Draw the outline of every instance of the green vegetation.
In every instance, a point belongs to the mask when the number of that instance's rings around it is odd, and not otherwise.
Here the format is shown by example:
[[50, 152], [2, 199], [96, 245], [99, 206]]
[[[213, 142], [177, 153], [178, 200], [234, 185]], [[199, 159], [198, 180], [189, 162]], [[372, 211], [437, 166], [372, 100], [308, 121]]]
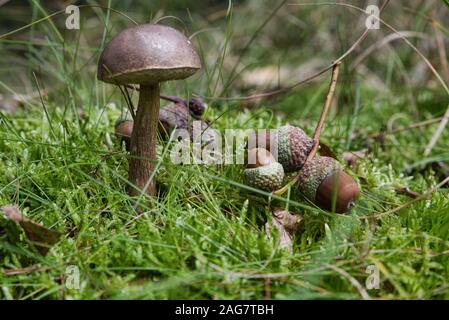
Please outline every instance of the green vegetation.
[[[449, 200], [447, 187], [434, 190], [427, 199], [413, 199], [394, 190], [403, 186], [422, 195], [448, 175], [440, 165], [449, 163], [449, 130], [445, 130], [428, 157], [422, 154], [438, 123], [389, 134], [374, 140], [371, 135], [442, 116], [449, 100], [443, 88], [412, 49], [399, 39], [380, 46], [357, 66], [353, 65], [366, 49], [391, 34], [387, 29], [374, 30], [342, 64], [336, 95], [320, 139], [336, 153], [366, 149], [368, 155], [347, 171], [358, 180], [363, 195], [351, 212], [342, 216], [322, 211], [302, 198], [295, 189], [270, 201], [266, 193], [250, 188], [243, 183], [243, 165], [208, 166], [171, 164], [168, 143], [160, 139], [158, 147], [157, 179], [160, 197], [136, 203], [127, 193], [128, 153], [114, 136], [114, 122], [127, 111], [125, 99], [118, 88], [96, 80], [96, 62], [106, 40], [133, 22], [122, 15], [96, 7], [82, 7], [80, 31], [64, 28], [65, 14], [56, 15], [0, 40], [0, 91], [3, 95], [20, 94], [28, 96], [14, 114], [0, 110], [0, 205], [17, 204], [25, 216], [64, 235], [44, 257], [35, 250], [22, 231], [14, 240], [7, 235], [5, 218], [0, 217], [0, 299], [141, 299], [312, 299], [349, 299], [365, 297], [388, 299], [449, 299]], [[196, 35], [192, 40], [202, 59], [205, 69], [187, 80], [162, 85], [163, 93], [188, 98], [194, 94], [209, 97], [235, 97], [267, 91], [293, 84], [325, 66], [345, 52], [364, 30], [364, 17], [357, 11], [329, 6], [282, 7], [274, 11], [281, 2], [248, 0], [224, 6], [217, 1], [187, 1], [165, 2], [133, 1], [131, 5], [109, 0], [99, 3], [125, 13], [140, 23], [157, 20]], [[330, 72], [284, 94], [249, 104], [239, 100], [208, 99], [209, 107], [204, 115], [219, 132], [229, 128], [276, 128], [288, 123], [302, 128], [311, 136], [327, 93]], [[448, 30], [442, 25], [449, 12], [443, 1], [428, 1], [417, 4], [393, 1], [381, 16], [398, 30], [413, 31], [420, 36], [408, 38], [427, 57], [447, 82], [434, 35], [439, 34], [448, 49]], [[293, 251], [279, 249], [276, 230], [269, 239], [263, 227], [275, 207], [285, 208], [304, 217], [293, 239]], [[64, 8], [45, 7], [37, 0], [23, 7], [12, 2], [0, 8], [1, 35]], [[67, 289], [63, 282], [69, 265], [80, 269], [81, 289]], [[364, 289], [370, 264], [380, 271], [380, 289]], [[432, 16], [439, 23], [431, 24], [426, 17]], [[136, 106], [138, 96], [136, 91], [131, 95]], [[175, 19], [162, 16], [179, 16], [183, 23]], [[144, 213], [135, 210], [143, 205]]]

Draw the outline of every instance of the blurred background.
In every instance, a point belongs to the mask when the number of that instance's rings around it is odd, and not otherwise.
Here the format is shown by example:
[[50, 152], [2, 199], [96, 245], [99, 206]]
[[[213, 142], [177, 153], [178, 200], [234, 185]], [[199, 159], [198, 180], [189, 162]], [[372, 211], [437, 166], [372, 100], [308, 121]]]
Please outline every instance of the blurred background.
[[[263, 225], [271, 215], [265, 199], [236, 187], [242, 180], [242, 166], [201, 167], [192, 173], [165, 160], [158, 175], [158, 182], [167, 190], [154, 212], [141, 218], [134, 215], [135, 207], [126, 195], [127, 153], [113, 135], [115, 121], [127, 111], [125, 99], [118, 88], [96, 80], [97, 62], [104, 45], [118, 32], [137, 23], [161, 23], [175, 27], [190, 37], [202, 60], [204, 69], [186, 80], [163, 83], [162, 92], [188, 98], [193, 95], [202, 96], [210, 106], [205, 115], [219, 131], [228, 128], [274, 128], [288, 123], [302, 127], [308, 135], [312, 135], [329, 87], [330, 70], [300, 85], [262, 99], [258, 94], [290, 87], [318, 73], [347, 51], [366, 30], [366, 15], [350, 5], [364, 10], [368, 5], [382, 6], [383, 1], [339, 1], [335, 4], [296, 0], [253, 0], [229, 1], [205, 0], [147, 1], [92, 0], [86, 1], [0, 0], [0, 173], [0, 203], [18, 203], [32, 219], [70, 234], [48, 257], [44, 265], [59, 266], [59, 270], [22, 276], [17, 283], [42, 283], [41, 294], [34, 287], [16, 288], [16, 277], [1, 277], [2, 293], [8, 297], [65, 297], [64, 290], [59, 294], [59, 277], [68, 264], [76, 263], [83, 266], [83, 273], [91, 276], [85, 291], [72, 294], [79, 297], [214, 298], [265, 298], [266, 279], [250, 279], [247, 275], [264, 272], [269, 274], [291, 272], [292, 278], [271, 279], [273, 297], [359, 297], [351, 283], [334, 270], [320, 270], [324, 264], [337, 264], [364, 282], [367, 256], [373, 257], [372, 263], [382, 262], [390, 272], [383, 279], [382, 290], [372, 294], [384, 298], [448, 298], [448, 236], [449, 224], [447, 190], [435, 192], [432, 201], [415, 201], [395, 191], [398, 186], [423, 193], [449, 175], [449, 130], [445, 130], [428, 157], [422, 154], [448, 105], [449, 99], [442, 82], [449, 83], [448, 53], [449, 43], [449, 7], [446, 0], [390, 1], [379, 17], [399, 33], [381, 24], [379, 30], [370, 30], [367, 36], [342, 63], [336, 92], [321, 138], [336, 154], [363, 150], [367, 155], [353, 172], [362, 186], [363, 196], [354, 213], [331, 217], [313, 209], [295, 208], [305, 218], [304, 226], [295, 241], [295, 252], [285, 254], [266, 239]], [[27, 267], [36, 260], [15, 247], [0, 247], [1, 262], [10, 269]], [[80, 30], [67, 30], [65, 9], [72, 4], [80, 7]], [[138, 291], [135, 295], [127, 296], [129, 279], [133, 279]], [[402, 211], [383, 216], [389, 210], [404, 205], [413, 203]], [[439, 80], [429, 69], [430, 63], [441, 76]], [[136, 102], [138, 94], [134, 91], [131, 98]], [[229, 272], [246, 277], [230, 277]], [[8, 280], [13, 290], [5, 290]]]
[[[96, 64], [104, 42], [119, 31], [133, 24], [132, 19], [139, 23], [158, 22], [173, 26], [194, 37], [194, 43], [201, 53], [204, 63], [203, 73], [196, 76], [194, 94], [217, 97], [251, 94], [290, 85], [325, 67], [349, 48], [365, 29], [366, 16], [359, 11], [346, 7], [330, 5], [290, 6], [296, 1], [216, 1], [212, 0], [198, 1], [179, 0], [175, 1], [49, 1], [1, 0], [0, 5], [0, 34], [4, 34], [58, 12], [52, 17], [6, 37], [0, 38], [0, 76], [3, 83], [0, 90], [3, 95], [9, 95], [5, 85], [18, 94], [35, 94], [34, 77], [29, 77], [33, 71], [49, 93], [65, 84], [62, 73], [73, 79], [81, 78], [87, 86], [95, 80]], [[443, 93], [439, 104], [440, 87], [420, 57], [395, 34], [383, 25], [380, 30], [374, 30], [362, 44], [345, 61], [341, 80], [344, 88], [336, 101], [342, 107], [354, 98], [352, 86], [356, 77], [365, 85], [377, 93], [386, 94], [397, 89], [404, 93], [405, 102], [416, 117], [422, 111], [421, 107], [429, 93], [436, 95], [433, 106], [425, 106], [425, 111], [438, 112], [445, 108], [446, 100]], [[446, 31], [449, 14], [441, 0], [429, 1], [391, 1], [380, 17], [406, 35], [448, 81], [447, 56], [442, 55], [441, 45], [447, 45]], [[80, 30], [67, 30], [64, 25], [68, 15], [63, 11], [70, 4], [80, 5]], [[349, 1], [353, 5], [364, 9], [370, 4], [381, 5], [380, 1]], [[305, 86], [313, 86], [326, 80], [319, 76]], [[107, 6], [117, 11], [107, 11]]]

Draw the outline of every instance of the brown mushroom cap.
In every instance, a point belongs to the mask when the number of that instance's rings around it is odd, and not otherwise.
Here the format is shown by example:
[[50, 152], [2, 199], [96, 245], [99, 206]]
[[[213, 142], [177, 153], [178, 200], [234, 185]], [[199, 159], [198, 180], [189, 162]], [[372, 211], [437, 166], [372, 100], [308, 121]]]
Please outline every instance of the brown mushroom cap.
[[107, 44], [102, 53], [98, 65], [98, 70], [97, 75], [98, 79], [110, 83], [123, 85], [124, 84], [142, 84], [147, 85], [170, 80], [183, 79], [188, 77], [195, 73], [201, 66], [200, 59], [191, 44], [190, 40], [177, 30], [167, 26], [154, 24], [144, 24], [126, 29], [119, 33]]

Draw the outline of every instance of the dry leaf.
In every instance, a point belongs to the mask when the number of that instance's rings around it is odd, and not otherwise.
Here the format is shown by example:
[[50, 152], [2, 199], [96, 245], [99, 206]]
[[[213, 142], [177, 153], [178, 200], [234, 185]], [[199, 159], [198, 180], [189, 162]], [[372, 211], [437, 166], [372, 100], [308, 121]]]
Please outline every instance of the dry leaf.
[[320, 155], [323, 156], [330, 157], [338, 160], [336, 155], [330, 147], [322, 142], [319, 143], [320, 147]]
[[14, 205], [7, 205], [2, 208], [6, 218], [15, 222], [19, 224], [24, 230], [27, 237], [36, 247], [39, 252], [43, 255], [47, 253], [51, 246], [58, 242], [60, 237], [61, 237], [61, 233], [48, 229], [45, 227], [32, 221], [32, 220], [27, 218], [23, 216], [18, 207]]
[[271, 227], [276, 228], [279, 232], [279, 247], [284, 248], [290, 251], [292, 250], [292, 240], [293, 236], [297, 230], [302, 219], [301, 215], [295, 215], [288, 211], [280, 208], [276, 208], [272, 213], [272, 218], [271, 223], [267, 222], [265, 225], [265, 230], [267, 234], [268, 238], [271, 238]]

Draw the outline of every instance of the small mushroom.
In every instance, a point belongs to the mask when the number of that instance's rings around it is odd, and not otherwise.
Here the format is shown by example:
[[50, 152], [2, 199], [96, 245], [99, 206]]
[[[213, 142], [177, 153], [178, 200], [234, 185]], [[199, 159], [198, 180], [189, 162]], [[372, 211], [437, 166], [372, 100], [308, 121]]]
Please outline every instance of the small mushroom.
[[155, 165], [158, 116], [160, 105], [160, 83], [165, 81], [188, 78], [201, 68], [200, 60], [191, 43], [181, 32], [167, 26], [152, 24], [142, 24], [124, 30], [117, 34], [105, 47], [99, 60], [97, 76], [99, 80], [118, 85], [139, 84], [140, 88], [139, 100], [130, 143], [129, 180], [134, 187], [130, 188], [130, 195], [137, 195], [149, 184], [145, 192], [149, 195], [155, 195], [155, 179], [149, 181]]
[[358, 161], [358, 160], [363, 159], [366, 157], [366, 152], [363, 150], [358, 150], [360, 151], [347, 152], [343, 152], [342, 157], [342, 158], [347, 165], [352, 168], [354, 168], [356, 165]]
[[115, 126], [115, 135], [120, 141], [121, 142], [125, 142], [126, 148], [126, 150], [129, 150], [130, 146], [131, 137], [133, 129], [133, 121], [129, 119], [123, 119], [121, 118], [116, 121]]
[[281, 164], [277, 162], [273, 156], [268, 150], [261, 148], [254, 148], [249, 151], [248, 156], [248, 162], [247, 167], [244, 171], [244, 177], [247, 184], [255, 188], [267, 191], [273, 191], [279, 189], [282, 185], [284, 178], [284, 170]]

